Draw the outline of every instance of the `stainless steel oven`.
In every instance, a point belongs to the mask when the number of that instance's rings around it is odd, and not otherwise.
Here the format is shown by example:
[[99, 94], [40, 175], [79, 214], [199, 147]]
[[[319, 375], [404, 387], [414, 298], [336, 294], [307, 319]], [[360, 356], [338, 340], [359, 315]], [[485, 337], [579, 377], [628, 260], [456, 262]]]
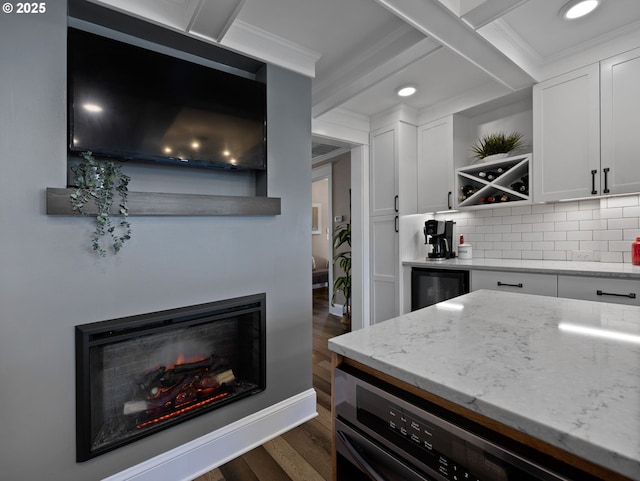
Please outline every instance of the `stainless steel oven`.
[[393, 393], [385, 386], [371, 384], [376, 380], [365, 380], [363, 376], [347, 368], [337, 368], [335, 376], [335, 443], [337, 455], [337, 481], [456, 481], [460, 480], [483, 481], [567, 481], [571, 478], [561, 476], [524, 457], [434, 413], [434, 409], [427, 409], [400, 393]]

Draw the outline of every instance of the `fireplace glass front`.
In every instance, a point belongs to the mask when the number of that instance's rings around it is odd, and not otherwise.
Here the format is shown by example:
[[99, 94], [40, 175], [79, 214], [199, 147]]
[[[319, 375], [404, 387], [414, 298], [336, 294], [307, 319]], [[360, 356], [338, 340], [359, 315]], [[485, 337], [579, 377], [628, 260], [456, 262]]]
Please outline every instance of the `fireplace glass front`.
[[77, 461], [84, 461], [146, 436], [265, 389], [265, 294], [251, 296], [76, 326]]

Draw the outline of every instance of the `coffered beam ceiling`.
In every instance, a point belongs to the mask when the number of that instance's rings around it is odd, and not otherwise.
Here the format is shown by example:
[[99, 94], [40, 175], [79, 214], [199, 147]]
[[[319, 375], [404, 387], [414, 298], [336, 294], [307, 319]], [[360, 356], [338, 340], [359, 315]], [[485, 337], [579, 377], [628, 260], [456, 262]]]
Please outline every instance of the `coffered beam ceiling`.
[[[436, 1], [412, 0], [375, 0], [380, 4], [412, 26], [467, 60], [497, 81], [512, 90], [516, 91], [532, 85], [534, 81], [532, 77], [510, 60], [466, 23], [461, 21], [455, 14], [441, 3]], [[494, 13], [482, 21], [488, 21], [492, 16], [500, 15], [506, 6], [511, 6], [518, 2], [491, 2], [490, 5], [496, 7]], [[507, 4], [497, 8], [499, 3]], [[485, 16], [491, 10], [485, 10]]]

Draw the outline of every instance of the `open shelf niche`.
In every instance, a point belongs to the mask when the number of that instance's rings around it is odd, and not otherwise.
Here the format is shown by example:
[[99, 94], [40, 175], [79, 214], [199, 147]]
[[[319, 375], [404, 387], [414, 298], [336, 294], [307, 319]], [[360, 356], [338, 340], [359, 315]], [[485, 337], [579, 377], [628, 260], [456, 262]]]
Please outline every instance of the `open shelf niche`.
[[531, 198], [529, 194], [529, 176], [531, 160], [531, 154], [529, 153], [471, 165], [456, 169], [455, 181], [459, 208], [485, 206], [509, 205], [531, 203]]

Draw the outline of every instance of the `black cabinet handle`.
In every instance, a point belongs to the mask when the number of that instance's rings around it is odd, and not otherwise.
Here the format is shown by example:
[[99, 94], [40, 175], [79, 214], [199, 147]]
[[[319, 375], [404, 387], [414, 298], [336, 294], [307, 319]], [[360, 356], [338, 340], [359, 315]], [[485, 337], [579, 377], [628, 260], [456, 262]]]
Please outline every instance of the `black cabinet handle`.
[[597, 191], [595, 187], [595, 178], [597, 171], [598, 170], [591, 170], [592, 180], [592, 189], [591, 193], [592, 195], [596, 195], [597, 193]]
[[603, 193], [607, 194], [608, 193], [610, 192], [608, 188], [608, 173], [610, 170], [610, 168], [605, 168], [603, 169], [604, 175], [604, 186]]
[[395, 195], [394, 200], [394, 207], [396, 214], [399, 210], [399, 196], [397, 195]]
[[395, 216], [395, 232], [398, 233], [399, 231], [399, 217], [397, 216]]
[[633, 299], [635, 299], [637, 294], [633, 293], [625, 294], [603, 292], [602, 290], [597, 290], [596, 293], [599, 296], [608, 296], [627, 297]]
[[448, 209], [451, 210], [453, 208], [451, 203], [451, 199], [452, 193], [450, 190], [448, 193], [447, 201]]
[[504, 283], [503, 283], [499, 281], [497, 282], [497, 286], [503, 286], [512, 287], [523, 288], [523, 283], [514, 284]]

